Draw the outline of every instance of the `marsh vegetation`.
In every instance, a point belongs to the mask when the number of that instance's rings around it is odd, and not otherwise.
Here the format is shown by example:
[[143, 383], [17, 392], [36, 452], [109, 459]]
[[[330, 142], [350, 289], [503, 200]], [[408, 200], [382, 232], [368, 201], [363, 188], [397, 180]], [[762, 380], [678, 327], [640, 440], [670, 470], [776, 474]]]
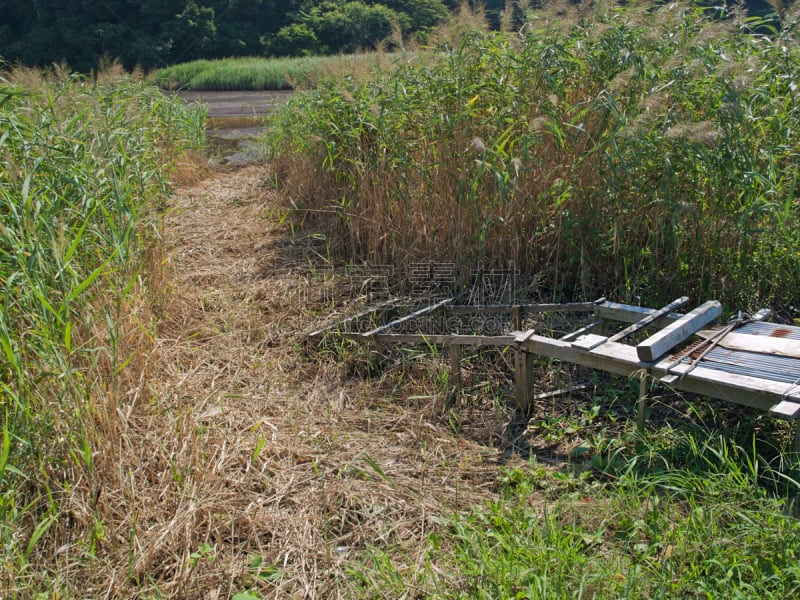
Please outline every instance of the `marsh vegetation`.
[[206, 109], [190, 107], [125, 73], [3, 72], [0, 87], [0, 419], [0, 588], [10, 598], [402, 597], [485, 598], [794, 597], [800, 591], [798, 488], [788, 426], [751, 411], [653, 388], [645, 433], [633, 427], [634, 385], [541, 360], [536, 385], [547, 391], [580, 379], [582, 390], [537, 404], [528, 416], [513, 410], [508, 355], [480, 351], [464, 356], [464, 395], [453, 405], [444, 359], [435, 348], [404, 348], [383, 357], [343, 343], [308, 350], [301, 341], [326, 318], [353, 309], [359, 299], [336, 269], [370, 262], [404, 267], [414, 261], [448, 261], [462, 268], [516, 265], [527, 297], [558, 300], [602, 296], [653, 303], [679, 295], [722, 298], [729, 310], [772, 305], [791, 321], [800, 283], [797, 72], [800, 59], [792, 10], [758, 23], [682, 5], [636, 6], [585, 13], [572, 20], [519, 13], [526, 25], [488, 34], [474, 13], [450, 24], [424, 56], [405, 54], [350, 76], [319, 79], [272, 118], [263, 145], [271, 163], [215, 172], [203, 156]]

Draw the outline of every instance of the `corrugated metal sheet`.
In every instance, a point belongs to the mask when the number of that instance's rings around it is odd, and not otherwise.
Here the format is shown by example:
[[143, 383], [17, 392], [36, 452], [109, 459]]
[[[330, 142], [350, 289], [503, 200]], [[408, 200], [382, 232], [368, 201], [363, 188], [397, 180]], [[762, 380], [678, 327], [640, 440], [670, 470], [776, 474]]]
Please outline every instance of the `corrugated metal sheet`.
[[738, 333], [766, 336], [789, 339], [800, 340], [800, 327], [763, 322], [751, 322], [734, 330]]
[[700, 364], [705, 367], [731, 373], [761, 378], [779, 382], [785, 382], [791, 384], [800, 382], [800, 359], [795, 358], [772, 355], [715, 347], [703, 358]]

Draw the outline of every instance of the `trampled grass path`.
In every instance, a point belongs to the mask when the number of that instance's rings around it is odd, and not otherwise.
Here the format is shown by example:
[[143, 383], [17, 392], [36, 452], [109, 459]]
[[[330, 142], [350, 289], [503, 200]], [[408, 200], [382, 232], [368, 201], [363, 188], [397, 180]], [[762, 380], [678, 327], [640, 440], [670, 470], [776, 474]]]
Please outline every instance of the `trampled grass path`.
[[157, 589], [167, 597], [225, 598], [247, 589], [263, 597], [347, 597], [351, 584], [346, 567], [368, 544], [421, 556], [434, 519], [494, 498], [500, 451], [490, 444], [499, 426], [496, 412], [476, 407], [460, 412], [457, 436], [452, 419], [443, 417], [438, 399], [418, 392], [431, 387], [421, 380], [437, 366], [425, 362], [368, 379], [355, 375], [340, 361], [304, 351], [301, 340], [325, 311], [314, 289], [309, 248], [289, 237], [266, 165], [214, 173], [199, 183], [177, 190], [164, 222], [166, 278], [155, 349], [136, 401], [120, 414], [122, 460], [128, 465], [127, 490], [107, 491], [105, 499], [117, 498], [119, 522], [109, 525], [119, 543], [112, 581], [139, 581], [125, 593], [145, 596]]

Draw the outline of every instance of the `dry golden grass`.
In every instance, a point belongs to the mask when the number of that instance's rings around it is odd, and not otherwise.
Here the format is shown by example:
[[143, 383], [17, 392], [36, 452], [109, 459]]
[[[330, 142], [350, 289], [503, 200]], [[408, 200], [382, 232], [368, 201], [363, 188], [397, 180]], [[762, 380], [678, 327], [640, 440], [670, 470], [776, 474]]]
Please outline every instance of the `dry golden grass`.
[[175, 185], [188, 186], [198, 184], [207, 177], [211, 168], [205, 153], [197, 150], [186, 150], [173, 160], [170, 175], [170, 179]]
[[[133, 356], [127, 378], [111, 378], [120, 401], [97, 399], [95, 417], [97, 448], [90, 480], [76, 484], [70, 504], [77, 531], [100, 527], [96, 540], [71, 540], [58, 567], [65, 581], [82, 581], [82, 594], [97, 598], [145, 598], [157, 593], [169, 598], [225, 598], [249, 588], [266, 597], [346, 597], [355, 592], [342, 566], [369, 543], [384, 548], [417, 548], [434, 525], [432, 517], [462, 510], [494, 496], [498, 462], [510, 459], [491, 443], [504, 426], [505, 412], [477, 404], [457, 414], [462, 435], [454, 435], [428, 376], [444, 366], [431, 361], [404, 369], [413, 384], [397, 386], [390, 369], [370, 381], [349, 373], [347, 364], [305, 353], [301, 342], [317, 323], [313, 314], [325, 310], [314, 299], [305, 246], [292, 243], [279, 223], [280, 201], [267, 184], [271, 174], [266, 166], [251, 166], [239, 171], [212, 174], [200, 183], [180, 189], [164, 220], [163, 247], [154, 247], [151, 273], [139, 282], [138, 302], [128, 308], [128, 326], [123, 344]], [[98, 558], [87, 562], [79, 549], [93, 544]], [[255, 571], [248, 566], [258, 557], [262, 565]], [[70, 542], [69, 530], [57, 537]]]

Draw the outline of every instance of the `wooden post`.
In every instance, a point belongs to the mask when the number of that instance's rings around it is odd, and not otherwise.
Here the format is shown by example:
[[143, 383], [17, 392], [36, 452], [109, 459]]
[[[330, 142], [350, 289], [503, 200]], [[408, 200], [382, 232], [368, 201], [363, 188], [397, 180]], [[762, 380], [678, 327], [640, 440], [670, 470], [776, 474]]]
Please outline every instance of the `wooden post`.
[[520, 330], [522, 322], [521, 313], [521, 308], [519, 305], [515, 305], [512, 310], [512, 316], [513, 326], [514, 330]]
[[521, 350], [515, 350], [515, 381], [516, 385], [515, 396], [517, 407], [522, 413], [529, 413], [531, 396], [533, 388], [532, 365], [532, 354]]
[[646, 405], [647, 381], [647, 375], [646, 371], [642, 371], [640, 375], [640, 382], [637, 415], [637, 428], [640, 433], [644, 432]]
[[462, 351], [462, 347], [458, 344], [450, 344], [449, 348], [450, 364], [450, 384], [454, 391], [454, 398], [459, 401], [462, 391], [461, 367]]
[[794, 423], [795, 431], [793, 445], [793, 452], [800, 457], [800, 419]]
[[[793, 422], [794, 432], [792, 450], [789, 459], [790, 464], [789, 477], [795, 481], [800, 481], [800, 420]], [[795, 487], [791, 493], [792, 496], [789, 501], [788, 508], [789, 514], [795, 517], [800, 517], [800, 497]]]

